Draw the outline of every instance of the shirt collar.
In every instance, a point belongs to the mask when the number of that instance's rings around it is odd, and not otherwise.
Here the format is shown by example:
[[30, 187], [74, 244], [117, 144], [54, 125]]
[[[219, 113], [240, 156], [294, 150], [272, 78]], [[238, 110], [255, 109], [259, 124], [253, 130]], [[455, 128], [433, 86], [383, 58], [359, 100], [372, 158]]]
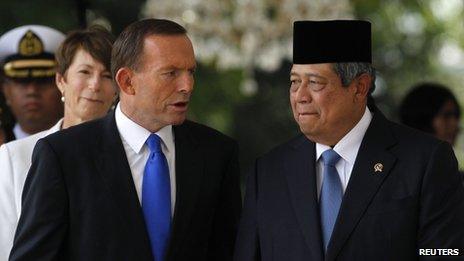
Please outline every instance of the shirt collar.
[[58, 131], [62, 129], [63, 118], [61, 118], [56, 124], [47, 131], [47, 135], [51, 134]]
[[[115, 110], [115, 118], [117, 127], [120, 134], [121, 138], [125, 140], [132, 150], [138, 154], [142, 149], [148, 137], [150, 136], [151, 132], [141, 126], [133, 121], [129, 118], [122, 112], [120, 106], [119, 102]], [[160, 137], [163, 142], [165, 148], [168, 152], [173, 151], [174, 147], [174, 138], [172, 130], [172, 125], [167, 125], [154, 134], [156, 134]]]
[[19, 123], [16, 123], [13, 129], [13, 132], [16, 139], [21, 139], [29, 136], [31, 135], [22, 130], [21, 125], [20, 127]]
[[[366, 106], [364, 113], [362, 117], [358, 123], [335, 145], [333, 149], [335, 151], [346, 161], [353, 165], [355, 161], [357, 154], [363, 138], [372, 119], [372, 114], [368, 107]], [[323, 152], [324, 152], [332, 147], [320, 143], [316, 143], [316, 161], [319, 159]]]

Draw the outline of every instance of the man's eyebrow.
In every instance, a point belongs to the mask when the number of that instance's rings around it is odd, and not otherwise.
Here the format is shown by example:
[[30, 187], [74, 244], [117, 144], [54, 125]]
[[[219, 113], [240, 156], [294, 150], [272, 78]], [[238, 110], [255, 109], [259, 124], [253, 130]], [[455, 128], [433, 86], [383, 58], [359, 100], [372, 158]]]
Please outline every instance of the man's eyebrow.
[[173, 65], [165, 65], [167, 66], [160, 67], [159, 66], [158, 71], [167, 70], [175, 70], [179, 68]]
[[[174, 70], [183, 69], [183, 67], [176, 66], [174, 65], [168, 65], [158, 68], [158, 71], [167, 70]], [[195, 70], [197, 67], [198, 66], [194, 65], [185, 69], [189, 70], [193, 70], [191, 69]]]
[[[309, 77], [315, 77], [323, 79], [327, 79], [326, 78], [318, 74], [312, 73], [305, 73], [302, 75]], [[295, 72], [291, 72], [290, 75], [291, 76], [299, 76], [301, 75]]]

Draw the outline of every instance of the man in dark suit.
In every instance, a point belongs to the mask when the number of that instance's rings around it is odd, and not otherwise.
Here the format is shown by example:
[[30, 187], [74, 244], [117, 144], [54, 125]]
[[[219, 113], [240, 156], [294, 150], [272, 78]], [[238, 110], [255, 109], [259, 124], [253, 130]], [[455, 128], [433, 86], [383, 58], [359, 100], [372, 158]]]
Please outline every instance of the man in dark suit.
[[259, 260], [415, 260], [434, 253], [440, 257], [464, 254], [464, 192], [458, 176], [456, 160], [449, 144], [387, 120], [372, 102], [370, 95], [374, 88], [375, 72], [371, 65], [371, 31], [369, 21], [300, 21], [294, 23], [294, 48], [293, 65], [290, 75], [290, 100], [294, 117], [301, 130], [301, 135], [275, 148], [257, 160], [248, 180], [243, 212], [236, 244], [235, 261]]
[[[193, 75], [195, 68], [195, 60], [192, 45], [183, 27], [171, 21], [156, 19], [148, 19], [133, 23], [123, 31], [114, 44], [112, 55], [112, 73], [120, 89], [120, 102], [113, 113], [102, 119], [77, 126], [49, 136], [39, 141], [34, 150], [33, 159], [23, 193], [23, 208], [9, 260], [231, 260], [241, 204], [240, 199], [236, 142], [211, 128], [185, 120], [188, 104], [193, 88]], [[81, 97], [93, 103], [92, 97]]]

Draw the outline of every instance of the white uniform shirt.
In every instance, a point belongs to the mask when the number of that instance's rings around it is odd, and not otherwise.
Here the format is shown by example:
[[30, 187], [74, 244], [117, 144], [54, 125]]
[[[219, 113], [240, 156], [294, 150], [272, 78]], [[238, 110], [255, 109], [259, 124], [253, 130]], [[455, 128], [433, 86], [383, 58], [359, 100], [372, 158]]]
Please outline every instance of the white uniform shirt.
[[12, 141], [4, 144], [0, 148], [0, 261], [7, 260], [13, 243], [14, 235], [19, 217], [21, 212], [21, 198], [24, 185], [31, 163], [33, 149], [38, 140], [61, 129], [62, 119], [51, 128], [22, 139]]

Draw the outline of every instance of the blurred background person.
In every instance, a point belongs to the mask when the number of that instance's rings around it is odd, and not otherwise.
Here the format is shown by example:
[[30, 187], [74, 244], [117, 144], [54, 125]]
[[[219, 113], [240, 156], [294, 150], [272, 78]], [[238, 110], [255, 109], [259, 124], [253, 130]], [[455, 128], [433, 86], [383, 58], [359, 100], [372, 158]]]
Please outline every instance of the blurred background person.
[[433, 82], [426, 82], [415, 85], [400, 104], [399, 113], [401, 123], [411, 127], [431, 134], [439, 139], [450, 143], [453, 147], [458, 160], [461, 174], [464, 170], [463, 153], [456, 146], [456, 142], [460, 129], [459, 122], [461, 115], [461, 108], [456, 98], [447, 86]]
[[7, 260], [13, 241], [14, 233], [21, 210], [21, 198], [23, 187], [31, 161], [32, 152], [37, 140], [49, 134], [74, 125], [106, 115], [110, 109], [117, 96], [117, 91], [112, 81], [110, 70], [110, 64], [111, 50], [114, 38], [109, 32], [100, 27], [92, 27], [86, 30], [75, 31], [70, 33], [59, 48], [56, 54], [57, 64], [56, 82], [64, 102], [64, 118], [50, 129], [20, 140], [7, 143], [0, 147], [0, 165], [2, 169], [0, 177], [0, 260]]
[[6, 107], [5, 99], [1, 90], [1, 80], [0, 83], [0, 145], [14, 139], [14, 136], [12, 131], [12, 127], [14, 124], [14, 120], [7, 106]]
[[2, 85], [6, 103], [11, 110], [15, 118], [16, 122], [12, 130], [15, 139], [23, 138], [35, 133], [48, 129], [54, 125], [63, 115], [63, 107], [60, 101], [60, 93], [54, 82], [56, 64], [54, 54], [57, 48], [64, 38], [64, 34], [50, 27], [38, 25], [24, 25], [16, 28], [7, 32], [0, 37], [0, 64], [1, 62], [4, 77]]

